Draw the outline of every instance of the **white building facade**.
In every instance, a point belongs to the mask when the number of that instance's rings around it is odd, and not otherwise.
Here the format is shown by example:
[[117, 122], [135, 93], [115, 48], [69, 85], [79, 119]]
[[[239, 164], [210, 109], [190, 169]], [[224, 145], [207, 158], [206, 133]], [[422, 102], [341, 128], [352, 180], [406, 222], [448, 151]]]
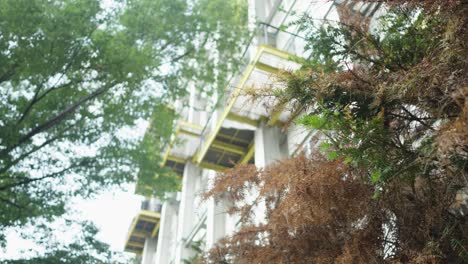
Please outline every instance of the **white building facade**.
[[292, 125], [283, 130], [283, 124], [293, 116], [301, 115], [289, 111], [270, 100], [264, 99], [253, 101], [246, 91], [254, 89], [281, 89], [275, 82], [275, 74], [282, 70], [294, 71], [301, 66], [292, 60], [293, 57], [306, 58], [310, 55], [304, 51], [305, 43], [296, 26], [288, 27], [285, 31], [280, 29], [298, 19], [298, 15], [306, 13], [319, 20], [339, 20], [339, 8], [346, 8], [371, 18], [381, 5], [377, 3], [364, 4], [352, 1], [282, 0], [248, 0], [249, 24], [256, 33], [244, 54], [247, 65], [238, 73], [234, 75], [225, 96], [215, 96], [221, 99], [217, 104], [213, 98], [203, 98], [192, 86], [187, 105], [176, 106], [176, 110], [181, 116], [171, 143], [164, 154], [163, 166], [170, 167], [183, 178], [181, 192], [169, 194], [166, 201], [162, 203], [153, 198], [147, 198], [140, 214], [136, 217], [130, 228], [125, 250], [142, 255], [142, 264], [160, 264], [189, 262], [200, 253], [209, 249], [221, 238], [236, 231], [237, 218], [227, 214], [228, 202], [202, 201], [201, 194], [206, 191], [217, 174], [238, 163], [251, 163], [259, 167], [263, 167], [277, 160], [293, 156], [302, 150], [313, 151], [317, 138], [313, 131]]

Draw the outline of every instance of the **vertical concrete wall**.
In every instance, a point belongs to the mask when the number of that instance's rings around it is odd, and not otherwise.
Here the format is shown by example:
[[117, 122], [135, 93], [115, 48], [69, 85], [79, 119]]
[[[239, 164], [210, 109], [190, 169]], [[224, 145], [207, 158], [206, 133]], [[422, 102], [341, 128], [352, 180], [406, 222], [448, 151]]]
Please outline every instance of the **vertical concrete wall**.
[[197, 182], [201, 176], [201, 169], [191, 162], [186, 162], [183, 178], [182, 189], [179, 211], [178, 227], [177, 240], [177, 244], [175, 258], [175, 263], [182, 263], [184, 259], [187, 259], [193, 256], [195, 253], [190, 247], [185, 246], [185, 241], [195, 224], [196, 214], [193, 201], [195, 200]]
[[301, 125], [293, 125], [288, 129], [287, 133], [288, 143], [288, 150], [289, 156], [294, 156], [292, 155], [297, 154], [300, 152], [300, 148], [306, 145], [311, 133], [311, 129], [305, 127]]
[[158, 242], [156, 254], [155, 259], [155, 263], [160, 264], [168, 264], [175, 256], [175, 240], [177, 236], [177, 221], [178, 209], [179, 209], [177, 201], [173, 200], [169, 200], [164, 203], [161, 214], [160, 230], [158, 236]]
[[265, 123], [262, 123], [259, 128], [255, 132], [255, 165], [260, 168], [264, 167], [269, 164], [275, 161], [280, 160], [288, 156], [288, 152], [287, 137], [281, 132], [281, 128], [276, 126], [271, 127], [266, 125]]
[[156, 237], [154, 238], [146, 238], [143, 252], [142, 257], [142, 264], [152, 264], [155, 262], [155, 258], [157, 247], [157, 239]]
[[[222, 200], [216, 201], [212, 198], [207, 201], [207, 205], [206, 236], [206, 248], [209, 249], [214, 246], [214, 245], [218, 240], [226, 235], [226, 227], [227, 209], [226, 202]], [[216, 176], [216, 171], [209, 171], [208, 176], [209, 186], [211, 186]]]
[[[280, 127], [274, 126], [272, 127], [268, 126], [263, 122], [255, 132], [255, 164], [258, 168], [262, 168], [274, 162], [282, 159], [288, 156], [288, 151], [287, 138], [281, 131]], [[266, 220], [266, 206], [264, 201], [260, 201], [255, 209], [256, 214], [255, 217], [255, 223], [258, 224], [264, 223]], [[256, 196], [255, 189], [251, 195]]]

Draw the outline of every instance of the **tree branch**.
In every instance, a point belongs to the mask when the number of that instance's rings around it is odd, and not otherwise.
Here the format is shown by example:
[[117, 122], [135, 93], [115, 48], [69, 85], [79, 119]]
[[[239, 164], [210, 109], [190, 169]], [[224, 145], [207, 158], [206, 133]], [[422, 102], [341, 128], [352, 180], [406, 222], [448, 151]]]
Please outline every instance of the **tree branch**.
[[17, 69], [19, 65], [20, 64], [16, 63], [12, 65], [12, 67], [1, 76], [0, 77], [0, 83], [1, 83], [8, 80], [16, 73], [16, 69]]
[[431, 130], [434, 130], [434, 128], [426, 123], [420, 118], [416, 116], [403, 106], [401, 106], [402, 110], [412, 117], [414, 120], [420, 123], [427, 128]]
[[43, 86], [41, 85], [39, 85], [35, 91], [33, 98], [31, 100], [26, 108], [21, 115], [21, 116], [16, 123], [16, 127], [17, 126], [22, 122], [29, 112], [34, 104], [37, 103], [38, 100], [37, 99], [41, 89], [42, 89]]
[[[194, 49], [196, 48], [192, 47], [187, 50], [187, 51], [180, 55], [172, 59], [167, 63], [174, 63], [189, 55], [190, 54], [196, 50]], [[209, 35], [207, 35], [200, 46], [202, 47], [203, 46], [206, 44], [209, 38]]]
[[[34, 105], [43, 99], [46, 95], [55, 90], [66, 87], [75, 82], [72, 82], [58, 86], [56, 86], [71, 67], [74, 61], [78, 56], [82, 48], [82, 45], [78, 45], [78, 46], [74, 48], [72, 52], [72, 56], [68, 59], [68, 63], [65, 64], [65, 67], [62, 72], [61, 75], [52, 87], [50, 88], [41, 95], [39, 97], [40, 89], [40, 88], [37, 90], [33, 98], [23, 112], [20, 118], [17, 122], [17, 126], [18, 125], [23, 121], [30, 111]], [[89, 38], [97, 28], [94, 28], [88, 33], [87, 38]], [[52, 41], [50, 49], [50, 53], [51, 55], [54, 47], [54, 41]], [[59, 69], [56, 70], [59, 71]]]
[[[58, 82], [60, 81], [71, 66], [72, 62], [68, 63], [61, 75], [59, 79], [57, 80], [53, 86], [40, 95], [39, 96], [40, 90], [40, 88], [36, 91], [34, 96], [26, 108], [23, 112], [20, 118], [17, 122], [17, 126], [18, 125], [23, 121], [30, 111], [34, 105], [38, 103], [40, 101], [47, 95], [51, 92], [62, 88], [67, 87], [74, 83], [75, 82], [71, 82], [57, 86]], [[76, 53], [72, 58], [76, 57]]]
[[370, 82], [366, 80], [359, 76], [351, 69], [346, 61], [344, 61], [345, 64], [347, 68], [348, 72], [349, 72], [357, 79], [371, 86], [372, 86], [374, 85]]
[[74, 168], [81, 166], [81, 163], [75, 163], [77, 164], [73, 164], [66, 168], [56, 172], [48, 174], [38, 178], [26, 178], [23, 180], [13, 183], [7, 184], [3, 186], [0, 187], [0, 191], [4, 191], [17, 186], [26, 185], [35, 182], [43, 180], [48, 178], [52, 178], [62, 174]]
[[25, 135], [20, 138], [16, 143], [9, 147], [1, 151], [0, 152], [0, 156], [4, 156], [36, 135], [41, 133], [56, 125], [62, 121], [71, 114], [75, 112], [79, 107], [87, 102], [92, 100], [98, 97], [106, 92], [109, 88], [113, 86], [113, 83], [101, 88], [86, 96], [81, 98], [70, 106], [57, 115], [43, 123], [34, 128]]
[[11, 201], [0, 196], [0, 201], [2, 201], [15, 207], [19, 209], [23, 209], [26, 207], [17, 204]]
[[48, 145], [58, 139], [63, 138], [62, 135], [57, 135], [57, 136], [50, 138], [40, 145], [21, 155], [6, 166], [4, 168], [0, 169], [0, 174], [4, 173], [9, 169], [18, 163], [25, 158], [38, 151], [44, 147]]

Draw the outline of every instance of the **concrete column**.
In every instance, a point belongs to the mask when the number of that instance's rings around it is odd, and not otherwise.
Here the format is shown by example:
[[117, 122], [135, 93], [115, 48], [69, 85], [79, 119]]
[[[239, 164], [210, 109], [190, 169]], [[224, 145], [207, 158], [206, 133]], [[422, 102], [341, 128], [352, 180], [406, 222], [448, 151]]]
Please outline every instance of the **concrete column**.
[[[256, 2], [259, 0], [248, 0], [248, 28], [251, 32], [255, 32], [257, 29], [257, 22], [258, 15], [256, 9]], [[258, 36], [255, 36], [252, 40], [251, 47], [249, 47], [248, 52], [248, 56], [249, 60], [254, 57], [257, 51], [258, 41]]]
[[155, 198], [151, 198], [149, 201], [148, 210], [154, 212], [161, 212], [161, 207], [162, 203], [159, 199]]
[[[207, 228], [206, 239], [206, 248], [211, 249], [218, 240], [222, 238], [226, 235], [226, 226], [227, 210], [227, 206], [225, 201], [215, 201], [212, 197], [207, 202], [207, 220], [206, 224]], [[209, 181], [211, 185], [214, 180], [216, 176], [216, 171], [209, 171]]]
[[[263, 122], [255, 132], [255, 164], [257, 168], [262, 168], [274, 162], [282, 159], [288, 157], [288, 148], [287, 139], [285, 135], [281, 132], [280, 127], [274, 126], [272, 127], [268, 126]], [[254, 210], [256, 211], [255, 218], [255, 223], [258, 225], [266, 222], [266, 206], [265, 201], [260, 201]], [[252, 196], [255, 197], [258, 190], [253, 190]]]
[[177, 225], [173, 223], [177, 223], [178, 203], [174, 200], [167, 200], [163, 205], [161, 215], [160, 229], [159, 229], [157, 250], [155, 259], [157, 264], [168, 264], [174, 259], [175, 255], [175, 239], [177, 235]]
[[266, 124], [262, 123], [259, 128], [255, 132], [255, 164], [258, 168], [262, 168], [271, 163], [275, 161], [280, 160], [288, 156], [288, 148], [287, 139], [285, 135], [281, 132], [280, 127], [275, 126], [271, 127], [267, 126]]
[[192, 162], [187, 162], [185, 166], [184, 174], [183, 176], [182, 191], [179, 209], [178, 229], [177, 240], [177, 245], [175, 257], [175, 263], [182, 263], [184, 259], [187, 259], [193, 256], [195, 253], [191, 248], [185, 246], [185, 240], [188, 236], [196, 223], [197, 218], [195, 212], [194, 203], [195, 197], [197, 190], [197, 181], [199, 181], [201, 177], [201, 169], [196, 167]]
[[157, 238], [152, 238], [148, 237], [150, 238], [146, 238], [143, 252], [142, 257], [142, 264], [154, 264], [156, 251], [157, 247]]

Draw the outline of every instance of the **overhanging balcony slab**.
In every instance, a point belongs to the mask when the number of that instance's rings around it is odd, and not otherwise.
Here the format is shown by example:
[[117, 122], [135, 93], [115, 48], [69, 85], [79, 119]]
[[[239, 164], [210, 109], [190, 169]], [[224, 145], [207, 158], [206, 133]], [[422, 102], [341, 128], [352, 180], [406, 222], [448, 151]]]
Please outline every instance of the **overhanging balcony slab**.
[[182, 176], [186, 160], [190, 159], [195, 153], [197, 144], [198, 144], [202, 129], [202, 127], [196, 124], [181, 121], [177, 126], [174, 134], [170, 143], [166, 149], [161, 163], [161, 167], [167, 167], [173, 169], [176, 174]]
[[[250, 157], [249, 152], [253, 137], [247, 139], [244, 145], [236, 144], [244, 148], [243, 152], [224, 149], [216, 148], [216, 142], [223, 139], [223, 131], [237, 127], [234, 125], [229, 125], [228, 122], [237, 122], [241, 131], [244, 130], [250, 130], [245, 126], [249, 126], [253, 133], [260, 120], [269, 115], [269, 109], [265, 105], [265, 100], [260, 100], [253, 104], [249, 90], [250, 88], [253, 92], [264, 89], [279, 89], [277, 82], [275, 82], [273, 75], [281, 71], [293, 71], [299, 68], [300, 64], [289, 59], [296, 57], [288, 53], [266, 45], [260, 45], [256, 55], [246, 69], [242, 77], [231, 94], [222, 113], [206, 125], [202, 133], [201, 140], [196, 153], [192, 160], [196, 163], [209, 163], [214, 165], [227, 166], [232, 167], [233, 164], [242, 161], [249, 162], [250, 158], [246, 161], [246, 157]], [[279, 113], [275, 118], [276, 120], [287, 119], [287, 114]], [[276, 103], [272, 101], [272, 106]]]
[[125, 251], [126, 251], [138, 254], [142, 254], [146, 238], [155, 237], [159, 229], [160, 217], [160, 213], [150, 211], [146, 210], [141, 210], [133, 220], [128, 233], [127, 239], [125, 245]]

